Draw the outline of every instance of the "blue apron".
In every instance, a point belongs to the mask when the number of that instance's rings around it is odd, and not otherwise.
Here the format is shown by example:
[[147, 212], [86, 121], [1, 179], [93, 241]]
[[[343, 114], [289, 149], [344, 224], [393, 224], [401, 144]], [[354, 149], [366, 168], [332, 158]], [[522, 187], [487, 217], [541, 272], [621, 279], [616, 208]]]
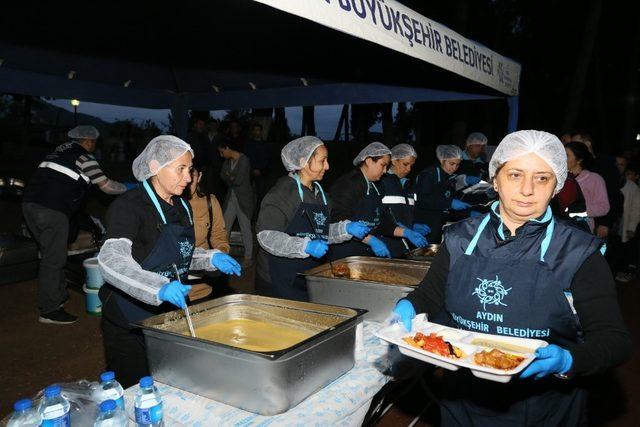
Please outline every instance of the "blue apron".
[[[373, 182], [369, 182], [365, 177], [367, 184], [367, 192], [356, 209], [351, 221], [362, 221], [367, 225], [372, 228], [372, 234], [375, 234], [375, 228], [379, 226], [381, 222], [383, 211], [382, 198], [377, 188]], [[332, 261], [352, 256], [374, 256], [369, 246], [362, 242], [355, 239], [350, 240], [339, 244], [330, 245], [329, 256]], [[372, 187], [375, 191], [370, 191]]]
[[[411, 228], [413, 226], [414, 194], [410, 194], [405, 188], [401, 180], [395, 175], [389, 173], [381, 180], [384, 187], [384, 194], [382, 201], [384, 212], [389, 214], [396, 224]], [[380, 237], [387, 246], [391, 254], [391, 258], [401, 258], [412, 248], [412, 244], [406, 239], [399, 237], [394, 237], [382, 236]]]
[[[173, 267], [174, 263], [178, 270], [181, 282], [185, 282], [187, 278], [190, 264], [195, 245], [195, 238], [192, 218], [185, 201], [180, 197], [180, 201], [189, 217], [190, 225], [186, 226], [174, 223], [168, 224], [156, 195], [151, 188], [147, 180], [143, 184], [145, 190], [153, 203], [162, 221], [158, 226], [162, 231], [151, 251], [140, 264], [143, 269], [154, 272], [175, 281], [175, 272]], [[165, 303], [158, 307], [144, 303], [110, 285], [101, 287], [106, 291], [101, 297], [103, 304], [103, 315], [113, 323], [130, 330], [132, 323], [136, 322], [160, 313], [175, 310], [175, 306]]]
[[[271, 280], [271, 290], [267, 292], [273, 297], [303, 301], [308, 301], [308, 296], [305, 279], [297, 274], [321, 265], [320, 261], [310, 256], [302, 259], [281, 257], [268, 254], [269, 271]], [[284, 232], [291, 236], [314, 239], [328, 240], [328, 234], [330, 214], [324, 192], [319, 183], [314, 182], [322, 196], [323, 204], [304, 203], [302, 186], [297, 175], [292, 175], [296, 182], [301, 202], [296, 210], [292, 219]]]
[[[417, 208], [415, 211], [414, 220], [415, 222], [427, 224], [430, 228], [431, 232], [427, 237], [430, 243], [440, 243], [442, 236], [442, 228], [446, 221], [448, 214], [448, 210], [435, 210], [431, 209], [427, 210]], [[435, 177], [436, 181], [433, 194], [429, 194], [428, 197], [432, 197], [437, 200], [441, 199], [445, 202], [447, 206], [451, 206], [451, 200], [454, 196], [455, 190], [455, 181], [458, 175], [450, 175], [441, 170], [440, 166], [435, 166]], [[418, 182], [416, 182], [416, 187], [418, 186]]]
[[[490, 213], [483, 219], [463, 255], [451, 266], [445, 293], [445, 310], [451, 325], [463, 329], [492, 334], [539, 339], [560, 345], [575, 344], [580, 338], [580, 324], [565, 294], [567, 290], [554, 276], [544, 259], [553, 235], [555, 223], [549, 207], [541, 223], [547, 222], [544, 238], [541, 242], [539, 256], [533, 259], [514, 259], [508, 255], [518, 243], [517, 239], [494, 250], [495, 257], [488, 258], [473, 254], [478, 240], [490, 219]], [[584, 391], [553, 377], [537, 381], [526, 381], [515, 378], [508, 384], [501, 384], [475, 378], [465, 370], [446, 374], [445, 396], [442, 401], [442, 425], [506, 426], [511, 425], [573, 425], [579, 423], [583, 413]], [[504, 238], [501, 225], [497, 232]]]

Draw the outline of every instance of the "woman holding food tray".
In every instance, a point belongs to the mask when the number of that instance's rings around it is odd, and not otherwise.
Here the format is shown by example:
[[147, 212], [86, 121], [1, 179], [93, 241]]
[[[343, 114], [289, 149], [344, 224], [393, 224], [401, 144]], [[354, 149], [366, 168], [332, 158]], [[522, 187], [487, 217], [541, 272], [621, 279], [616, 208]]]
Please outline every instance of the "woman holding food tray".
[[499, 197], [488, 214], [463, 221], [445, 228], [444, 241], [423, 281], [417, 289], [396, 305], [394, 312], [409, 330], [415, 313], [427, 313], [433, 321], [472, 331], [506, 336], [546, 340], [549, 345], [535, 351], [536, 358], [518, 377], [505, 385], [474, 377], [469, 370], [447, 371], [441, 404], [442, 425], [476, 426], [517, 425], [578, 425], [585, 421], [586, 392], [574, 378], [603, 371], [624, 361], [630, 354], [630, 339], [619, 310], [613, 277], [601, 253], [602, 241], [561, 219], [552, 216], [548, 202], [562, 188], [567, 174], [567, 160], [563, 146], [555, 136], [545, 132], [528, 130], [511, 133], [505, 137], [492, 157], [489, 168], [490, 178]]
[[256, 227], [259, 246], [256, 288], [258, 294], [303, 301], [308, 300], [305, 279], [296, 275], [319, 265], [331, 244], [337, 244], [355, 238], [362, 239], [370, 230], [362, 221], [348, 221], [330, 222], [330, 201], [319, 182], [329, 168], [327, 148], [321, 140], [312, 136], [304, 136], [288, 143], [281, 151], [282, 162], [289, 174], [279, 180], [263, 199]]

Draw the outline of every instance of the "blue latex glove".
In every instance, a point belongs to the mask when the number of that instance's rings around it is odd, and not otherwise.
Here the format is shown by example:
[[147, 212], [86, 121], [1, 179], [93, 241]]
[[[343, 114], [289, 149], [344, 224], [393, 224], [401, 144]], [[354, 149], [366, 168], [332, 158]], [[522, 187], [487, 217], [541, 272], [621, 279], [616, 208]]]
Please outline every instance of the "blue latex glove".
[[168, 302], [180, 308], [186, 308], [186, 303], [185, 298], [188, 293], [191, 289], [191, 285], [184, 285], [177, 280], [175, 280], [163, 285], [158, 294], [159, 299], [162, 301]]
[[416, 316], [416, 312], [412, 304], [407, 300], [400, 300], [396, 305], [393, 311], [395, 314], [399, 315], [401, 320], [404, 325], [406, 330], [410, 332], [411, 330], [412, 319]]
[[417, 223], [413, 225], [413, 230], [421, 234], [422, 235], [426, 235], [430, 233], [431, 231], [430, 227], [428, 225], [424, 224]]
[[346, 231], [350, 234], [358, 239], [362, 239], [370, 232], [371, 228], [361, 221], [351, 222], [346, 225]]
[[520, 378], [528, 378], [535, 375], [535, 379], [539, 379], [551, 374], [566, 374], [571, 368], [573, 361], [572, 356], [570, 352], [556, 345], [551, 344], [546, 347], [538, 348], [535, 353], [537, 358], [521, 373]]
[[307, 244], [305, 248], [305, 252], [315, 258], [321, 258], [325, 255], [328, 250], [328, 243], [323, 240], [316, 239], [314, 240], [310, 240]]
[[241, 267], [239, 263], [233, 258], [227, 254], [221, 252], [213, 255], [211, 260], [211, 264], [220, 271], [228, 275], [234, 274], [240, 277], [241, 273]]
[[421, 234], [415, 231], [408, 228], [403, 228], [403, 237], [407, 238], [413, 245], [420, 248], [425, 247], [428, 243], [425, 237]]
[[367, 244], [370, 246], [376, 256], [380, 257], [384, 257], [391, 258], [390, 252], [385, 243], [381, 240], [374, 236], [371, 236]]
[[470, 217], [472, 218], [480, 216], [482, 216], [484, 215], [480, 212], [472, 210], [471, 212], [470, 210]]
[[137, 188], [139, 186], [139, 182], [123, 182], [122, 184], [126, 187], [127, 191], [133, 189]]
[[481, 180], [479, 177], [467, 175], [465, 178], [465, 184], [468, 186], [474, 185], [480, 182]]
[[464, 210], [469, 208], [470, 206], [469, 204], [458, 199], [453, 198], [455, 199], [452, 200], [451, 208], [456, 211]]

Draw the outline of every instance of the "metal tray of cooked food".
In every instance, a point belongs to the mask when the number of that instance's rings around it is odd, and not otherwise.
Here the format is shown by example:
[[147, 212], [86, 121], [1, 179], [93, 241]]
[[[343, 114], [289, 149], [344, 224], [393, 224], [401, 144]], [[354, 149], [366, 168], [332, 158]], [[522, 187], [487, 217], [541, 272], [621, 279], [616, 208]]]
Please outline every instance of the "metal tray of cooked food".
[[351, 369], [354, 364], [354, 351], [356, 328], [366, 311], [250, 295], [239, 294], [216, 299], [191, 306], [190, 311], [197, 338], [189, 336], [187, 322], [181, 310], [154, 316], [136, 324], [144, 333], [150, 369], [155, 379], [160, 382], [258, 414], [273, 415], [286, 411]]
[[412, 250], [407, 254], [406, 259], [418, 261], [432, 261], [438, 251], [440, 247], [440, 244], [430, 244], [422, 248], [416, 248]]
[[420, 314], [413, 319], [411, 332], [407, 332], [404, 326], [400, 322], [384, 327], [376, 333], [378, 337], [392, 344], [397, 345], [400, 352], [405, 355], [450, 370], [457, 370], [462, 367], [467, 368], [477, 377], [503, 383], [509, 382], [513, 376], [518, 374], [535, 359], [535, 349], [549, 345], [542, 340], [487, 334], [453, 328], [427, 321], [425, 314]]
[[396, 302], [408, 294], [421, 282], [429, 268], [431, 262], [354, 256], [332, 262], [333, 272], [329, 263], [324, 264], [302, 273], [306, 279], [307, 288], [311, 302], [325, 304], [362, 308], [369, 312], [365, 315], [366, 320], [382, 321], [390, 314]]

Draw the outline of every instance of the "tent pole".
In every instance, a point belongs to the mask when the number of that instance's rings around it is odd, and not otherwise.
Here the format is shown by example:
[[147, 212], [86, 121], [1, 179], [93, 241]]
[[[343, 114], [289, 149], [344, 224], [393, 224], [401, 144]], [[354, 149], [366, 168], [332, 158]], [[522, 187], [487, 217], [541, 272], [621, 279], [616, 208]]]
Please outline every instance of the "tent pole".
[[516, 131], [518, 127], [519, 105], [519, 96], [512, 96], [507, 98], [507, 101], [509, 110], [507, 131], [510, 133]]
[[186, 139], [188, 130], [188, 109], [186, 108], [185, 95], [178, 92], [175, 97], [173, 106], [171, 110], [174, 122], [174, 131], [177, 136], [182, 139]]

